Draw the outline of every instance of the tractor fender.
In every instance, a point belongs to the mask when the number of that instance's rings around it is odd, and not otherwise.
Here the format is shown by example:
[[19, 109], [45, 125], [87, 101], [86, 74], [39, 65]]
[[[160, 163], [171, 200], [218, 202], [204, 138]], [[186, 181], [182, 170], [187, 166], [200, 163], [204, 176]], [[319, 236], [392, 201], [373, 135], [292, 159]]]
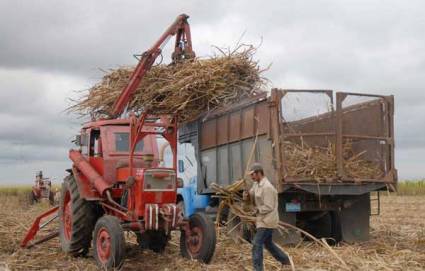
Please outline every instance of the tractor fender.
[[191, 191], [192, 190], [191, 187], [185, 187], [181, 188], [178, 188], [177, 191], [177, 196], [178, 200], [183, 200], [183, 208], [184, 208], [183, 212], [186, 218], [187, 217], [188, 217], [195, 213], [195, 207], [193, 197]]
[[100, 200], [102, 199], [99, 193], [91, 186], [90, 182], [86, 179], [82, 175], [74, 165], [71, 170], [67, 170], [67, 172], [70, 172], [70, 175], [74, 176], [75, 182], [76, 180], [77, 185], [80, 195], [81, 198], [83, 198], [88, 201], [93, 201]]
[[181, 199], [183, 199], [184, 205], [184, 211], [185, 217], [189, 217], [193, 214], [198, 210], [204, 210], [206, 209], [208, 205], [210, 200], [210, 196], [197, 194], [196, 188], [192, 186], [185, 186], [185, 187], [177, 189], [177, 197]]

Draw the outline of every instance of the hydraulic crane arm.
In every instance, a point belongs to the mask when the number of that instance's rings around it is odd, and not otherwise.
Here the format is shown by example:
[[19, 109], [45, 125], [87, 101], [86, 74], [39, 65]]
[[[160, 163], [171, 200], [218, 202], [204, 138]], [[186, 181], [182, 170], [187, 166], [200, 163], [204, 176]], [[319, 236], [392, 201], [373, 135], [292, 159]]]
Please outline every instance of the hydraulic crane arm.
[[172, 60], [174, 63], [184, 59], [194, 58], [195, 54], [192, 49], [192, 44], [190, 31], [190, 27], [187, 20], [190, 16], [183, 14], [178, 16], [172, 25], [168, 27], [168, 28], [151, 48], [142, 54], [138, 64], [130, 78], [129, 84], [124, 88], [114, 105], [112, 113], [113, 117], [117, 117], [122, 114], [138, 86], [146, 73], [152, 66], [156, 59], [161, 53], [161, 48], [168, 40], [172, 36], [176, 35], [174, 52], [172, 54]]

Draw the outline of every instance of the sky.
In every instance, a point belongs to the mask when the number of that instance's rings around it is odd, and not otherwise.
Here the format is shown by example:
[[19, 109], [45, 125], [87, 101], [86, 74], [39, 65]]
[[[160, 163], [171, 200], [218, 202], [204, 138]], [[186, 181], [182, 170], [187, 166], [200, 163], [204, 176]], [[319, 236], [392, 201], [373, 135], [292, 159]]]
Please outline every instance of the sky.
[[[194, 50], [198, 56], [207, 57], [214, 53], [213, 45], [232, 48], [241, 38], [243, 42], [259, 46], [255, 57], [263, 68], [271, 65], [264, 75], [270, 80], [269, 86], [290, 89], [328, 89], [363, 93], [394, 94], [396, 102], [395, 116], [396, 164], [400, 179], [425, 178], [425, 94], [424, 90], [425, 70], [425, 1], [336, 0], [332, 1], [244, 1], [240, 0], [186, 1], [74, 1], [56, 0], [46, 1], [1, 0], [0, 5], [0, 134], [0, 184], [19, 184], [32, 183], [36, 171], [43, 170], [45, 174], [59, 181], [64, 177], [66, 169], [71, 166], [67, 153], [72, 146], [70, 142], [78, 132], [82, 119], [63, 111], [72, 103], [68, 99], [77, 97], [79, 92], [86, 90], [101, 78], [104, 70], [122, 65], [134, 65], [138, 61], [132, 56], [149, 48], [176, 16], [182, 13], [189, 14]], [[169, 46], [163, 54], [169, 55]]]

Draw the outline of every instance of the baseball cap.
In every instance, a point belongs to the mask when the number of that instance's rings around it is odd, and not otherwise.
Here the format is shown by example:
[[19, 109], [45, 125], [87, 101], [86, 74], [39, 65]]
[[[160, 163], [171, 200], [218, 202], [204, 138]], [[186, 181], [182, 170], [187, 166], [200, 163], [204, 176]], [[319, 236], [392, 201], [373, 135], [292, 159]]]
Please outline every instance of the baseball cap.
[[261, 164], [259, 163], [253, 163], [250, 168], [249, 174], [251, 174], [257, 171], [262, 170], [263, 170], [263, 168]]

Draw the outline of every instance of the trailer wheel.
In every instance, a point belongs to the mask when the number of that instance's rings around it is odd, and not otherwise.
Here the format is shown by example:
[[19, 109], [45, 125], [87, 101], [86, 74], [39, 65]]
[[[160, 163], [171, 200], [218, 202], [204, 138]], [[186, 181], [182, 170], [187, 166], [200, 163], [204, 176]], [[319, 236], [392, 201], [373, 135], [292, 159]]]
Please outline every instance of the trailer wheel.
[[317, 217], [314, 217], [318, 215], [314, 213], [312, 219], [306, 219], [302, 228], [313, 235], [314, 237], [319, 238], [326, 238], [329, 245], [335, 245], [341, 241], [341, 227], [339, 218], [338, 214], [334, 211], [328, 211]]
[[139, 246], [143, 249], [149, 249], [157, 253], [160, 253], [164, 251], [166, 246], [168, 243], [169, 237], [165, 232], [164, 230], [152, 231], [154, 230], [148, 230], [148, 231], [141, 233], [136, 233], [137, 239]]
[[37, 199], [33, 191], [30, 191], [28, 194], [28, 201], [30, 205], [35, 205], [33, 204], [37, 203]]
[[116, 217], [107, 215], [105, 215], [98, 220], [95, 226], [94, 235], [93, 245], [94, 249], [94, 257], [99, 267], [106, 270], [113, 270], [120, 269], [124, 263], [125, 245], [124, 233], [119, 221]]
[[68, 175], [63, 182], [62, 187], [59, 212], [60, 218], [59, 234], [61, 246], [63, 251], [74, 256], [85, 255], [89, 249], [96, 217], [94, 210], [91, 203], [80, 197], [76, 181], [72, 175]]
[[188, 258], [193, 259], [197, 259], [205, 263], [209, 263], [211, 260], [215, 250], [216, 242], [216, 234], [213, 222], [203, 213], [196, 213], [189, 217], [190, 236], [186, 236], [186, 233], [183, 229], [181, 232], [180, 243], [180, 247], [182, 256]]
[[51, 192], [50, 190], [49, 195], [49, 201], [50, 205], [54, 205], [55, 203], [55, 198], [54, 200], [55, 195], [52, 190]]

